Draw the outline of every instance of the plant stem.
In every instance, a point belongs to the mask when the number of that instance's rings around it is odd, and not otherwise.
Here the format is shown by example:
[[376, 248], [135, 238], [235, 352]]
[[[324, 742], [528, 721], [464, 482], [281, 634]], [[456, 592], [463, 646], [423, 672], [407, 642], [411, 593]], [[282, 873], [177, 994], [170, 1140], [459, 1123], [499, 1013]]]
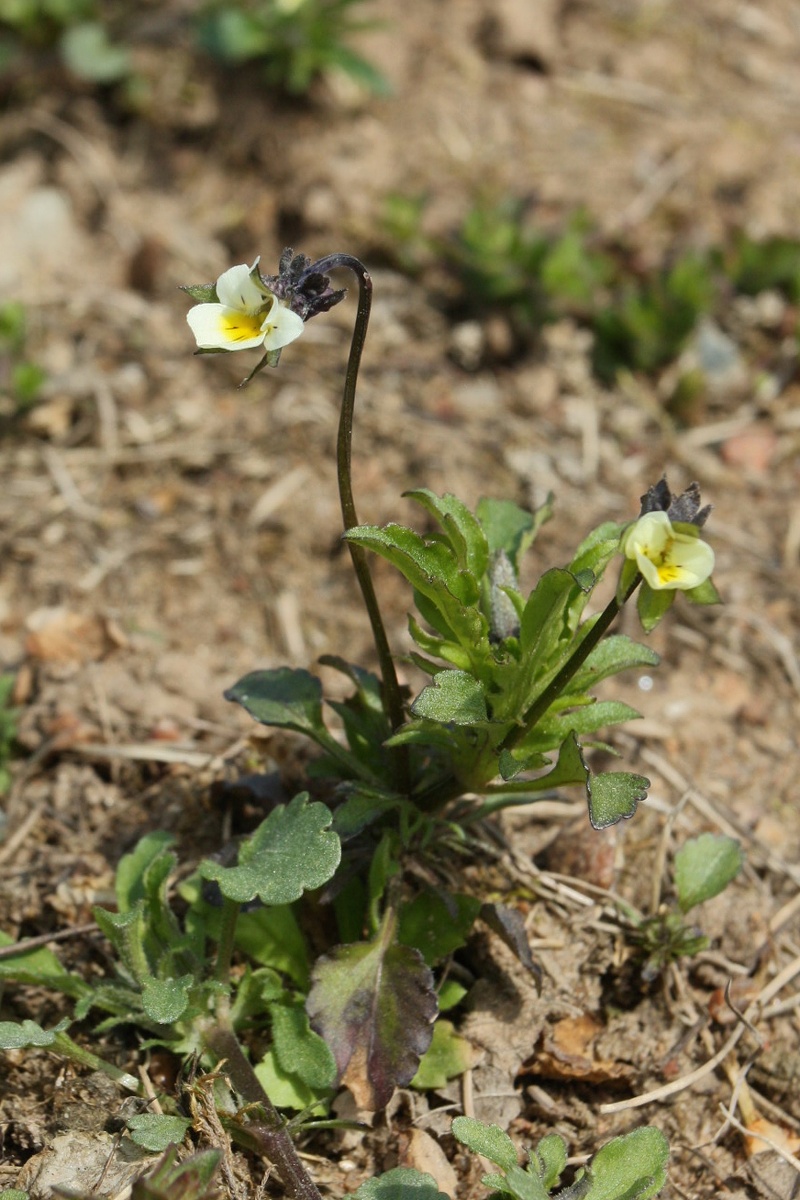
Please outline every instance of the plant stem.
[[570, 657], [527, 710], [519, 725], [508, 734], [498, 749], [513, 749], [534, 727], [586, 660], [591, 652], [601, 640], [616, 617], [642, 581], [641, 575], [637, 573], [621, 599], [614, 596]]
[[[337, 474], [341, 508], [345, 532], [359, 524], [353, 495], [351, 462], [353, 421], [358, 374], [369, 321], [372, 299], [372, 282], [369, 272], [356, 257], [342, 253], [335, 253], [315, 262], [308, 270], [324, 275], [338, 268], [349, 269], [357, 278], [359, 289], [358, 308], [352, 336], [343, 392], [337, 439]], [[396, 730], [405, 722], [402, 696], [387, 635], [376, 596], [365, 549], [359, 545], [348, 543], [350, 555], [369, 618], [380, 665], [385, 706], [392, 728]], [[405, 747], [394, 750], [399, 777], [397, 791], [408, 791], [408, 768]]]
[[204, 1030], [203, 1039], [206, 1045], [218, 1059], [225, 1061], [225, 1070], [238, 1094], [246, 1104], [258, 1105], [264, 1114], [264, 1120], [248, 1122], [242, 1128], [245, 1138], [266, 1158], [276, 1166], [287, 1193], [295, 1200], [323, 1200], [300, 1158], [291, 1137], [282, 1122], [279, 1114], [262, 1087], [251, 1065], [245, 1056], [232, 1029], [221, 1023], [217, 1023]]
[[230, 968], [234, 945], [235, 930], [240, 910], [240, 904], [225, 897], [222, 910], [214, 975], [214, 979], [227, 987], [230, 980]]
[[74, 1063], [102, 1073], [130, 1091], [137, 1092], [140, 1086], [137, 1078], [102, 1059], [90, 1051], [82, 1047], [72, 1040], [65, 1032], [56, 1033], [52, 1049]]

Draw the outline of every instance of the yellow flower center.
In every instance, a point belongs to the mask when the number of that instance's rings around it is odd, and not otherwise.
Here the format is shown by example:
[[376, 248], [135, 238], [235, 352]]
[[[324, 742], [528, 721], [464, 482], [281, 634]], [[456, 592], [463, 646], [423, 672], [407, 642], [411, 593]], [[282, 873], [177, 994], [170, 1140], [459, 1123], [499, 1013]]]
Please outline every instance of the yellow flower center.
[[264, 319], [263, 314], [254, 314], [230, 311], [222, 315], [220, 319], [221, 332], [226, 341], [239, 342], [260, 336]]

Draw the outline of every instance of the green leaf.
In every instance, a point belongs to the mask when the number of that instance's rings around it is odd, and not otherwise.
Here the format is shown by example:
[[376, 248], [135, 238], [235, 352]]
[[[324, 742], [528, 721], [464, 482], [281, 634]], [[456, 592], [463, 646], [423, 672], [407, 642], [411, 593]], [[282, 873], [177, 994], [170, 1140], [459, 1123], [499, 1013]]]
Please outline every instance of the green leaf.
[[29, 1200], [29, 1193], [20, 1189], [12, 1188], [0, 1190], [0, 1200]]
[[431, 1175], [409, 1168], [396, 1168], [364, 1182], [354, 1194], [355, 1200], [450, 1200], [445, 1194], [439, 1191], [435, 1180]]
[[553, 494], [549, 493], [544, 503], [532, 514], [509, 501], [482, 497], [477, 506], [476, 514], [484, 531], [491, 555], [501, 551], [507, 554], [514, 568], [518, 571], [521, 557], [533, 542], [543, 524], [551, 519], [553, 511]]
[[[519, 781], [514, 784], [514, 790], [531, 794], [544, 790], [576, 784], [585, 785], [589, 777], [589, 769], [586, 764], [574, 730], [569, 730], [559, 749], [559, 756], [556, 764], [551, 771], [533, 780]], [[510, 780], [521, 770], [526, 768], [525, 762], [517, 759], [516, 752], [504, 751], [500, 757], [501, 772], [504, 780]], [[528, 755], [523, 749], [522, 756]]]
[[436, 519], [449, 541], [459, 566], [471, 574], [476, 580], [480, 580], [487, 570], [489, 555], [487, 540], [481, 525], [465, 505], [452, 494], [446, 494], [440, 497], [428, 489], [422, 488], [404, 492], [407, 497], [417, 501]]
[[133, 851], [121, 858], [116, 871], [115, 888], [119, 912], [125, 913], [132, 909], [137, 901], [143, 899], [148, 892], [147, 877], [150, 869], [160, 858], [165, 879], [177, 862], [174, 856], [165, 853], [166, 849], [175, 842], [174, 835], [161, 831], [153, 831], [140, 839]]
[[488, 716], [484, 691], [478, 680], [468, 672], [456, 670], [443, 670], [436, 675], [432, 684], [424, 688], [411, 706], [411, 711], [415, 717], [420, 717], [446, 724], [470, 725], [488, 720]]
[[705, 833], [684, 843], [675, 855], [674, 877], [679, 906], [683, 913], [722, 892], [737, 875], [742, 866], [743, 856], [740, 844], [737, 840], [726, 836]]
[[146, 1014], [159, 1024], [168, 1025], [176, 1021], [182, 1016], [189, 1004], [189, 992], [194, 980], [192, 975], [188, 974], [179, 978], [159, 979], [151, 978], [144, 981], [142, 987], [142, 1005]]
[[445, 1086], [449, 1079], [459, 1076], [475, 1065], [478, 1055], [474, 1046], [465, 1038], [458, 1034], [450, 1021], [439, 1019], [434, 1026], [431, 1044], [420, 1061], [418, 1069], [411, 1082], [411, 1086], [421, 1090], [440, 1088]]
[[259, 723], [269, 726], [289, 729], [317, 739], [323, 734], [326, 745], [328, 735], [322, 716], [322, 688], [319, 679], [304, 670], [283, 667], [275, 669], [251, 672], [224, 693], [225, 699], [240, 704]]
[[687, 600], [693, 604], [706, 606], [721, 604], [722, 600], [718, 591], [711, 578], [694, 588], [685, 590], [684, 594]]
[[334, 810], [332, 827], [344, 842], [355, 836], [390, 812], [407, 806], [407, 802], [397, 794], [359, 784], [348, 789], [346, 800]]
[[581, 593], [587, 590], [570, 571], [555, 567], [542, 575], [536, 587], [529, 597], [522, 614], [520, 626], [520, 647], [526, 671], [535, 679], [547, 665], [569, 633], [567, 616], [570, 606]]
[[462, 984], [451, 978], [447, 978], [441, 984], [438, 991], [438, 1006], [440, 1012], [449, 1011], [457, 1006], [465, 997], [468, 989]]
[[278, 1061], [274, 1047], [270, 1047], [254, 1068], [256, 1076], [272, 1102], [278, 1108], [299, 1111], [310, 1110], [313, 1115], [325, 1115], [327, 1108], [326, 1101], [329, 1095], [329, 1089], [314, 1089], [294, 1072], [286, 1070]]
[[375, 941], [341, 946], [317, 962], [312, 973], [313, 985], [306, 1004], [312, 1027], [325, 1039], [336, 1060], [339, 1080], [351, 1089], [359, 1107], [374, 1111], [385, 1106], [397, 1086], [405, 1086], [415, 1074], [421, 1057], [430, 1045], [437, 1006], [432, 975], [418, 951], [398, 944], [386, 945], [383, 929]]
[[[91, 987], [78, 976], [66, 970], [54, 953], [45, 947], [21, 952], [17, 955], [0, 959], [0, 982], [7, 980], [28, 985], [52, 988], [77, 999], [91, 993]], [[0, 946], [11, 946], [14, 939], [0, 930]]]
[[563, 1138], [556, 1134], [550, 1134], [542, 1138], [530, 1155], [531, 1161], [538, 1173], [546, 1190], [549, 1191], [556, 1186], [565, 1168], [567, 1159], [567, 1151], [566, 1144]]
[[444, 622], [444, 628], [434, 621], [434, 627], [446, 637], [452, 632], [453, 639], [466, 646], [477, 647], [486, 641], [488, 626], [486, 619], [478, 608], [479, 594], [478, 582], [472, 574], [460, 567], [452, 551], [441, 541], [425, 539], [410, 529], [391, 523], [383, 529], [373, 526], [358, 526], [344, 534], [348, 541], [361, 545], [384, 557], [400, 571], [416, 591], [430, 602]]
[[517, 1149], [508, 1134], [496, 1125], [486, 1125], [471, 1117], [461, 1116], [454, 1119], [452, 1125], [452, 1133], [458, 1141], [467, 1146], [470, 1150], [494, 1163], [505, 1171], [509, 1171], [518, 1165]]
[[341, 858], [341, 848], [338, 836], [329, 829], [332, 819], [331, 811], [321, 802], [309, 802], [308, 793], [301, 793], [287, 806], [282, 805], [275, 809], [240, 847], [238, 866], [229, 868], [205, 859], [198, 868], [203, 878], [216, 880], [224, 896], [239, 903], [247, 903], [258, 897], [266, 904], [286, 904], [298, 899], [303, 892], [320, 887], [332, 877]]
[[650, 783], [648, 779], [637, 774], [621, 772], [612, 772], [591, 775], [587, 785], [590, 822], [595, 829], [602, 830], [634, 815], [638, 803], [645, 800]]
[[36, 1023], [27, 1019], [20, 1022], [0, 1021], [0, 1050], [12, 1050], [52, 1046], [56, 1040], [56, 1036], [68, 1026], [69, 1022], [65, 1019], [54, 1030], [46, 1030]]
[[131, 73], [131, 61], [127, 50], [110, 42], [104, 25], [100, 21], [81, 23], [65, 30], [61, 39], [61, 52], [67, 68], [80, 78], [99, 84], [110, 84], [118, 81]]
[[210, 1200], [218, 1194], [216, 1190], [209, 1190], [221, 1157], [220, 1151], [208, 1150], [195, 1153], [180, 1163], [176, 1163], [177, 1151], [174, 1145], [168, 1149], [153, 1171], [138, 1179], [133, 1185], [132, 1200], [191, 1200]]
[[400, 909], [398, 928], [398, 942], [418, 948], [428, 966], [433, 966], [464, 944], [481, 908], [481, 903], [478, 898], [464, 894], [453, 894], [426, 890]]
[[[608, 726], [640, 718], [640, 714], [630, 706], [620, 701], [591, 701], [579, 707], [563, 712], [554, 711], [552, 706], [545, 715], [537, 724], [530, 735], [521, 744], [520, 749], [540, 745], [544, 748], [549, 748], [554, 742], [559, 743], [571, 732], [578, 735], [586, 734]], [[580, 698], [568, 695], [561, 698], [561, 703], [566, 704], [574, 703]]]
[[592, 1179], [585, 1200], [650, 1200], [658, 1194], [666, 1182], [666, 1168], [669, 1158], [669, 1145], [663, 1134], [654, 1127], [645, 1126], [613, 1140], [602, 1147], [592, 1159], [586, 1172]]
[[270, 1006], [274, 1051], [276, 1062], [285, 1073], [298, 1076], [313, 1092], [323, 1092], [332, 1087], [336, 1076], [337, 1067], [332, 1054], [324, 1040], [310, 1028], [309, 1019], [301, 1003], [277, 1003]]
[[179, 290], [182, 290], [198, 303], [219, 303], [215, 283], [201, 285], [179, 285]]
[[660, 661], [659, 655], [648, 647], [636, 642], [624, 635], [613, 635], [604, 637], [591, 652], [582, 666], [569, 683], [569, 691], [580, 692], [587, 691], [606, 678], [627, 669], [642, 667], [657, 666]]
[[153, 1153], [162, 1153], [171, 1145], [181, 1145], [192, 1121], [183, 1117], [149, 1113], [144, 1113], [128, 1117], [127, 1126], [134, 1143]]
[[282, 972], [301, 988], [307, 987], [309, 966], [306, 942], [291, 905], [274, 905], [240, 914], [237, 922], [235, 940], [237, 947], [254, 961]]
[[675, 601], [676, 591], [672, 590], [654, 590], [644, 583], [640, 587], [637, 599], [637, 610], [642, 628], [648, 633], [652, 631], [661, 620]]

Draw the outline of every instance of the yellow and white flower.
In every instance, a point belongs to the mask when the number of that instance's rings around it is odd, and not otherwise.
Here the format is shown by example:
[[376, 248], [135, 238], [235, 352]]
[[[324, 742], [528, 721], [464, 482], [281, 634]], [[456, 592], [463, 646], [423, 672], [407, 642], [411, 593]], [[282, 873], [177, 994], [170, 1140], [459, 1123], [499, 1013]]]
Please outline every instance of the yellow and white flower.
[[260, 282], [257, 259], [252, 267], [242, 264], [229, 268], [216, 281], [217, 302], [200, 303], [192, 307], [187, 314], [187, 319], [200, 350], [238, 350], [262, 347], [268, 352], [278, 350], [292, 342], [303, 332], [304, 323], [301, 317], [282, 302]]
[[654, 511], [645, 514], [632, 524], [624, 535], [620, 548], [627, 558], [635, 561], [644, 580], [653, 590], [692, 590], [708, 580], [713, 570], [715, 558], [713, 548], [697, 536], [675, 529], [666, 512]]

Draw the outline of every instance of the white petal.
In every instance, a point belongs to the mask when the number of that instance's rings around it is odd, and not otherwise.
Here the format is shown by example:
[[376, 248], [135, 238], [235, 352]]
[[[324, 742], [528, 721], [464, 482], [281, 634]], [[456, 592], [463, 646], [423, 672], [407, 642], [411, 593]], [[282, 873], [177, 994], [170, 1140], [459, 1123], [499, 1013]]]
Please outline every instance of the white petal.
[[263, 306], [271, 294], [257, 285], [251, 277], [252, 268], [242, 263], [226, 270], [217, 280], [216, 287], [218, 299], [225, 306], [247, 312], [252, 312]]
[[262, 326], [264, 333], [264, 347], [268, 350], [280, 349], [296, 339], [304, 331], [304, 322], [300, 316], [284, 305], [276, 301]]
[[186, 318], [195, 337], [198, 347], [205, 349], [241, 350], [260, 346], [264, 340], [264, 333], [255, 328], [251, 337], [237, 337], [231, 324], [243, 315], [240, 310], [216, 303], [194, 305], [187, 313]]

